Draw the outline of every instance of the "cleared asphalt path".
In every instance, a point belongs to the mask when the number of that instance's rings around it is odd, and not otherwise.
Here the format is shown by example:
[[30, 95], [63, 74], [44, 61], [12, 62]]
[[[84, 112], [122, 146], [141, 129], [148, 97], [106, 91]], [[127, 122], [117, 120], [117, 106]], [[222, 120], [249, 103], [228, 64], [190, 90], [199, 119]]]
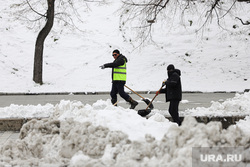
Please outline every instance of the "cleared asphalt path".
[[[0, 95], [0, 107], [4, 107], [9, 106], [12, 104], [23, 105], [29, 105], [27, 104], [36, 105], [40, 104], [44, 105], [48, 103], [53, 104], [58, 104], [62, 100], [68, 100], [72, 101], [75, 100], [80, 101], [84, 104], [92, 104], [101, 99], [104, 100], [110, 99], [110, 94], [75, 94], [77, 95], [69, 94], [49, 94], [37, 95], [31, 94], [33, 95]], [[181, 102], [178, 110], [183, 111], [189, 108], [203, 107], [207, 107], [211, 106], [211, 101], [217, 101], [222, 102], [229, 98], [235, 97], [235, 93], [183, 93], [183, 99], [182, 104]], [[165, 102], [165, 94], [160, 94], [154, 99], [153, 104], [155, 109], [163, 110], [167, 110], [169, 103]], [[143, 109], [147, 107], [146, 103], [142, 101], [140, 97], [134, 94], [129, 94], [131, 97], [139, 102], [139, 104], [136, 108], [136, 110]], [[118, 105], [128, 109], [131, 106], [127, 103], [118, 95]], [[155, 94], [139, 94], [146, 98], [150, 100], [154, 97]]]

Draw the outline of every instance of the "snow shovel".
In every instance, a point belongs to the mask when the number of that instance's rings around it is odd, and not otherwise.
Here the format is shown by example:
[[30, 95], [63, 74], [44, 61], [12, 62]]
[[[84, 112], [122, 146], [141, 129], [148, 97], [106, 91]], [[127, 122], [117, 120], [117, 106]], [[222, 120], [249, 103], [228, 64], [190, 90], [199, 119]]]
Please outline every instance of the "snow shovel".
[[117, 106], [118, 100], [117, 102], [113, 104], [113, 106]]
[[147, 104], [150, 109], [153, 109], [154, 107], [152, 103], [150, 103], [149, 99], [146, 99], [136, 92], [127, 86], [125, 84], [124, 86], [140, 97], [141, 97], [143, 101]]
[[[153, 101], [157, 96], [159, 94], [156, 94], [148, 105], [146, 109], [144, 110], [145, 109], [139, 110], [138, 109], [138, 114], [143, 117], [144, 117], [150, 113], [151, 111], [151, 109], [148, 109], [150, 105], [150, 103], [151, 105]], [[162, 85], [160, 89], [157, 91], [160, 91], [164, 85]]]

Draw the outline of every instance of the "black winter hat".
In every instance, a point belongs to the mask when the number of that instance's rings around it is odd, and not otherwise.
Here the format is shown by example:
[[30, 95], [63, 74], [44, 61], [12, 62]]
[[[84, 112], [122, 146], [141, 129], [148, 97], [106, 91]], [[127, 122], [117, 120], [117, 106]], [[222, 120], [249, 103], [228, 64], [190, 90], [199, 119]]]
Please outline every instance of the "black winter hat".
[[170, 70], [174, 70], [175, 68], [173, 64], [169, 64], [171, 65], [168, 65], [167, 70], [169, 71]]
[[120, 51], [116, 49], [116, 50], [113, 51], [113, 53], [121, 54], [120, 53]]

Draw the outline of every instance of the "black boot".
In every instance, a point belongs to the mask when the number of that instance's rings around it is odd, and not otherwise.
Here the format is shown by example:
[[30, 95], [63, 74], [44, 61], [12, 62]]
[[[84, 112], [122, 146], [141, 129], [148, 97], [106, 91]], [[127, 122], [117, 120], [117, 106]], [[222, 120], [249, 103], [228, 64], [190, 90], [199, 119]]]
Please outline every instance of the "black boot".
[[130, 97], [128, 100], [128, 101], [131, 105], [130, 109], [134, 109], [138, 104], [138, 102], [134, 100]]
[[111, 99], [112, 104], [115, 106], [117, 106], [117, 99]]

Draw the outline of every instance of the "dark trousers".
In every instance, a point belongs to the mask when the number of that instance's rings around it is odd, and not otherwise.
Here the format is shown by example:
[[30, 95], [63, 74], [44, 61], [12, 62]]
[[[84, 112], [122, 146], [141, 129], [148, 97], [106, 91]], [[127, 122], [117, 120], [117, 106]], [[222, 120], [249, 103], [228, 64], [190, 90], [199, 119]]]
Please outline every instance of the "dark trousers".
[[110, 93], [112, 100], [112, 102], [116, 102], [117, 100], [117, 95], [119, 92], [119, 94], [124, 100], [129, 101], [127, 100], [131, 97], [124, 91], [124, 87], [125, 83], [124, 81], [114, 81], [112, 84], [112, 88]]
[[180, 120], [178, 111], [179, 103], [181, 101], [175, 100], [170, 100], [169, 111], [170, 114], [174, 122], [176, 122], [180, 127], [181, 123], [181, 120]]

